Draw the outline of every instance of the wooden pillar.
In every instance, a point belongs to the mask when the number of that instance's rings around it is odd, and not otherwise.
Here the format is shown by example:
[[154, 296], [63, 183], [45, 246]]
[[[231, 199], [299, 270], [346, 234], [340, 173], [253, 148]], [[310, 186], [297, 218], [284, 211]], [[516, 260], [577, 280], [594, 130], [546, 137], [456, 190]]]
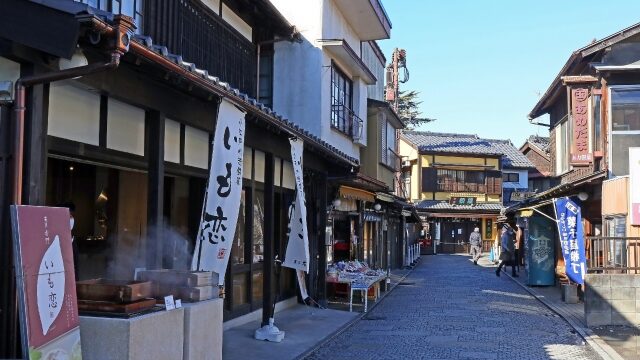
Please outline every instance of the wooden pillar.
[[[318, 256], [317, 257], [317, 276], [316, 283], [318, 284], [316, 293], [315, 294], [315, 299], [323, 306], [327, 305], [326, 273], [327, 263], [327, 242], [326, 235], [328, 201], [327, 196], [328, 192], [327, 173], [318, 173], [316, 177], [316, 185], [317, 193], [313, 194], [316, 198], [317, 205], [316, 207], [318, 223], [318, 227], [316, 232], [318, 240], [317, 245]], [[314, 259], [310, 259], [313, 264]]]
[[265, 175], [264, 198], [264, 233], [263, 272], [263, 289], [262, 326], [267, 325], [269, 321], [273, 307], [275, 291], [278, 291], [275, 286], [274, 265], [274, 215], [277, 209], [275, 209], [274, 176], [275, 160], [272, 153], [265, 153]]
[[147, 131], [146, 142], [146, 152], [148, 159], [148, 186], [147, 209], [147, 228], [146, 251], [146, 267], [149, 269], [156, 269], [165, 266], [170, 266], [173, 264], [163, 264], [163, 257], [164, 225], [163, 221], [164, 213], [164, 149], [165, 119], [164, 114], [157, 111], [148, 111], [146, 114], [146, 127]]
[[23, 204], [28, 205], [45, 205], [47, 172], [47, 151], [48, 112], [49, 84], [44, 85], [36, 85], [27, 89], [27, 107], [25, 123], [24, 175], [23, 176]]

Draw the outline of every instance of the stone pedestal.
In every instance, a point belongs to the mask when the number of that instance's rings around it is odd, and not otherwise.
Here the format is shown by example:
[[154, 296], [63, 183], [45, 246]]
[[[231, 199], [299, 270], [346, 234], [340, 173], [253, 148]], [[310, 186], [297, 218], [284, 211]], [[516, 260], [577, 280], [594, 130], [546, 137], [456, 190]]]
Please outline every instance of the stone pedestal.
[[183, 359], [184, 329], [184, 309], [177, 309], [173, 310], [157, 312], [129, 319], [122, 319], [84, 316], [80, 316], [80, 325], [83, 360], [119, 360], [134, 359], [138, 360], [177, 359]]
[[562, 287], [562, 300], [567, 303], [574, 304], [578, 303], [579, 302], [578, 291], [578, 286], [573, 284], [563, 284]]
[[210, 300], [183, 304], [184, 314], [184, 340], [183, 360], [215, 360], [222, 359], [223, 323], [223, 305], [224, 299], [220, 298]]

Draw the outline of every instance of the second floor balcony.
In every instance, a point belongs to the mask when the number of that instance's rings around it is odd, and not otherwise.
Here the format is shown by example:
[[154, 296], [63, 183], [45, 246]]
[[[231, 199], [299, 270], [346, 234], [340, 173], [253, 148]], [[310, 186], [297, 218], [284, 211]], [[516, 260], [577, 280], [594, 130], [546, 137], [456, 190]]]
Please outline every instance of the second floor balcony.
[[391, 148], [387, 148], [382, 154], [381, 163], [383, 165], [393, 172], [399, 172], [401, 169], [401, 156], [395, 151]]
[[361, 140], [363, 135], [363, 129], [364, 125], [363, 120], [356, 115], [353, 110], [344, 105], [331, 105], [331, 127], [350, 137], [355, 141]]

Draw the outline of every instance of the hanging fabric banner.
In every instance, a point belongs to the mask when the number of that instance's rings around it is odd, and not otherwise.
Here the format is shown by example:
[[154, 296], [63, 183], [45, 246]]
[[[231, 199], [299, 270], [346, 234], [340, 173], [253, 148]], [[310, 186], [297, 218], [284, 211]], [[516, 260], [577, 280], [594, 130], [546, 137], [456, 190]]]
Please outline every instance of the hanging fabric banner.
[[558, 231], [563, 255], [566, 267], [566, 273], [570, 280], [579, 284], [583, 284], [586, 271], [585, 242], [580, 207], [568, 198], [562, 198], [554, 200]]
[[204, 201], [204, 207], [193, 257], [191, 269], [197, 271], [215, 271], [219, 276], [219, 285], [223, 285], [228, 261], [235, 234], [242, 188], [243, 158], [244, 147], [245, 113], [230, 102], [223, 99], [220, 103], [214, 137], [208, 184]]
[[306, 272], [309, 272], [309, 251], [307, 225], [307, 216], [304, 191], [302, 163], [303, 147], [303, 141], [296, 138], [290, 139], [292, 160], [296, 187], [296, 196], [294, 204], [291, 207], [289, 213], [288, 237], [289, 237], [284, 261], [282, 266]]

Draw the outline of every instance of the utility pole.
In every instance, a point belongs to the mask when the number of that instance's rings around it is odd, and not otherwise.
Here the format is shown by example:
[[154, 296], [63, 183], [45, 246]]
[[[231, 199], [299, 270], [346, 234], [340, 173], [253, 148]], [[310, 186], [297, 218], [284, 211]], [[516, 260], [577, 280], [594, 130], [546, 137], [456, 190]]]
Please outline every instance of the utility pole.
[[[392, 106], [396, 112], [398, 111], [399, 93], [399, 84], [407, 82], [409, 79], [409, 72], [406, 66], [406, 50], [395, 48], [392, 55], [392, 60], [386, 69], [386, 77], [385, 100], [393, 104]], [[400, 69], [404, 69], [404, 75], [401, 81], [399, 77]]]

